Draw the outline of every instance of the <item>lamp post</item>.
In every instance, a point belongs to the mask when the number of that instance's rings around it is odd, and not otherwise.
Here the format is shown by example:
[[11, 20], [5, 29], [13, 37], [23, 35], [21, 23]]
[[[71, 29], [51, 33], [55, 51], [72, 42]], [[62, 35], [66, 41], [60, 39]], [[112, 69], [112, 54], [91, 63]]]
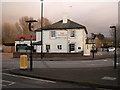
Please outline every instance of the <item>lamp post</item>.
[[117, 39], [116, 32], [116, 26], [110, 26], [111, 29], [114, 29], [114, 44], [115, 48], [114, 57], [114, 66], [115, 70], [117, 66], [117, 57], [116, 50], [117, 48], [116, 43]]
[[34, 31], [33, 26], [31, 24], [34, 22], [38, 22], [35, 20], [29, 20], [25, 22], [29, 23], [29, 27], [30, 35], [30, 43], [31, 47], [30, 58], [30, 71], [32, 71], [33, 63], [32, 54], [33, 50], [32, 45], [32, 38]]
[[92, 57], [94, 60], [94, 47], [95, 49], [94, 41], [94, 37], [95, 37], [94, 33], [91, 33], [92, 41]]
[[43, 57], [43, 28], [42, 30], [43, 26], [43, 0], [41, 0], [41, 60]]

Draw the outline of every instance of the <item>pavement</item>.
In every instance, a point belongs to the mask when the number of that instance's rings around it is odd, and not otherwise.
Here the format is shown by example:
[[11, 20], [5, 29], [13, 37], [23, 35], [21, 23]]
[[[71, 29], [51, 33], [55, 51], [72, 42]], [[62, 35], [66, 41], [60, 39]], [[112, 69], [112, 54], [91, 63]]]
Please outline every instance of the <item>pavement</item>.
[[119, 67], [116, 69], [115, 69], [112, 67], [98, 67], [94, 68], [33, 68], [33, 70], [31, 71], [28, 69], [24, 70], [16, 69], [9, 71], [13, 74], [21, 75], [30, 77], [39, 78], [50, 80], [59, 81], [74, 83], [86, 86], [89, 86], [93, 88], [103, 88], [120, 90], [120, 76], [119, 78], [120, 73], [118, 72], [120, 69], [120, 67]]
[[[76, 56], [78, 57], [74, 56], [71, 56], [67, 57], [69, 56], [55, 57], [56, 56], [52, 57], [43, 57], [42, 59], [38, 57], [33, 57], [33, 60], [36, 61], [73, 61], [86, 60], [93, 60], [93, 59], [92, 52], [90, 56]], [[95, 52], [94, 60], [102, 59], [113, 58], [114, 58], [114, 52], [97, 52], [96, 54]], [[13, 58], [13, 53], [2, 53], [2, 58], [5, 59], [9, 60], [7, 59], [12, 60], [14, 59], [15, 60], [20, 60], [20, 58]], [[116, 55], [119, 57], [120, 57], [120, 54]]]
[[[35, 58], [34, 56], [33, 59], [35, 61], [74, 61], [87, 60], [94, 60], [105, 59], [114, 58], [114, 54], [112, 53], [100, 54], [102, 53], [99, 54], [98, 52], [96, 55], [95, 53], [94, 59], [92, 55], [88, 56], [76, 56], [78, 57], [74, 56], [71, 56], [67, 57], [69, 56], [55, 57], [56, 56], [52, 57], [43, 57], [42, 59], [38, 57]], [[12, 58], [11, 56], [11, 59], [19, 60], [21, 58]], [[116, 55], [119, 57], [120, 57], [120, 55]]]

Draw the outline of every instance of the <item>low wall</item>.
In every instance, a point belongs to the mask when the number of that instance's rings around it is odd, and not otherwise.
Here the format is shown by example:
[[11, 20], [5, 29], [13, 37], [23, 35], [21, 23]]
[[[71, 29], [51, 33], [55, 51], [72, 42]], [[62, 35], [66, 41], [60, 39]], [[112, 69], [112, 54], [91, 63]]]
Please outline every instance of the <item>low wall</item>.
[[11, 53], [15, 52], [15, 46], [2, 46], [2, 52], [5, 53]]
[[[78, 57], [83, 56], [83, 52], [79, 53], [43, 53], [43, 57], [45, 58], [52, 57]], [[14, 58], [19, 58], [21, 54], [22, 55], [28, 55], [29, 57], [30, 53], [26, 53], [14, 52], [13, 55]], [[41, 53], [33, 53], [33, 58], [40, 58], [41, 57]]]

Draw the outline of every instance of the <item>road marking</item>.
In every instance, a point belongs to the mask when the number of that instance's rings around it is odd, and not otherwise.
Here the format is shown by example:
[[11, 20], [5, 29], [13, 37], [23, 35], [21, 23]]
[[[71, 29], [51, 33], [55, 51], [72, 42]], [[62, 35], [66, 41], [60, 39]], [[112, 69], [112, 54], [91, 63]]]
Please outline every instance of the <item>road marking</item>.
[[[0, 85], [1, 86], [9, 86], [15, 84], [16, 82], [4, 80], [0, 80], [1, 81], [2, 81]], [[2, 83], [4, 83], [5, 81], [6, 85]]]
[[15, 69], [17, 68], [13, 68], [9, 69], [4, 69], [1, 71], [6, 71]]
[[6, 85], [0, 84], [0, 86], [8, 86]]
[[105, 61], [109, 61], [107, 60], [102, 60]]
[[79, 61], [82, 62], [92, 62], [92, 60], [88, 60], [90, 61]]
[[47, 80], [40, 79], [29, 77], [17, 75], [10, 74], [4, 73], [1, 74], [10, 76], [23, 78], [27, 79], [40, 81], [44, 82], [53, 83], [57, 83], [55, 81]]
[[96, 64], [88, 64], [91, 65], [98, 65]]
[[112, 80], [112, 81], [117, 79], [118, 78], [114, 77], [105, 76], [101, 79], [106, 80]]
[[4, 82], [10, 83], [7, 85], [12, 85], [16, 83], [16, 82], [4, 80], [1, 81]]
[[120, 63], [116, 63], [118, 66]]

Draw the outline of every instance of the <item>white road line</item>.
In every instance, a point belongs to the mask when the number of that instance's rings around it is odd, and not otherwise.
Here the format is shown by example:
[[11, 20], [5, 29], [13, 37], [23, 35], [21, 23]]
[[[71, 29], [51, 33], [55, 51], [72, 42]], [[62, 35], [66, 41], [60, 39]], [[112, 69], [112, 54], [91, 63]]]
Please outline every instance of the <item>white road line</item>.
[[55, 81], [47, 80], [40, 79], [34, 78], [23, 76], [16, 75], [4, 73], [1, 74], [6, 75], [16, 77], [23, 78], [27, 79], [40, 81], [44, 82], [53, 83], [57, 83]]
[[105, 61], [109, 61], [107, 60], [102, 60]]
[[17, 68], [12, 68], [8, 69], [4, 69], [1, 71], [4, 71], [16, 69]]
[[116, 63], [117, 65], [120, 64], [120, 63]]
[[10, 85], [8, 86], [15, 84], [16, 82], [9, 81], [5, 80], [0, 80], [1, 81], [3, 82], [1, 83], [5, 82], [9, 83], [5, 85], [4, 84], [0, 84], [0, 86], [6, 86]]
[[16, 83], [16, 82], [4, 80], [1, 81], [9, 83], [11, 83], [7, 85], [12, 85]]
[[8, 86], [6, 85], [0, 84], [0, 86]]
[[93, 62], [91, 61], [79, 61], [82, 62]]
[[[12, 81], [3, 80], [1, 81], [11, 83]], [[15, 83], [15, 82], [14, 81], [14, 83]]]
[[118, 78], [114, 77], [105, 76], [100, 79], [107, 80], [112, 80], [112, 81], [117, 79]]

